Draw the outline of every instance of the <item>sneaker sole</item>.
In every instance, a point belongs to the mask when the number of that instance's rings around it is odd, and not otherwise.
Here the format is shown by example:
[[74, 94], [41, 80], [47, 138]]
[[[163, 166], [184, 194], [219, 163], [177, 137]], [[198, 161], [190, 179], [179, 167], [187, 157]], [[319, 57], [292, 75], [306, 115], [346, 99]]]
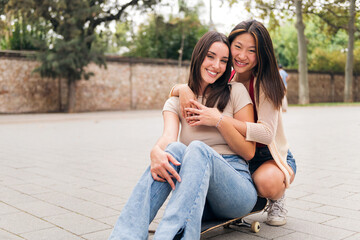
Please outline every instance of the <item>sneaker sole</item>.
[[282, 221], [266, 221], [265, 223], [271, 226], [282, 226], [286, 224], [286, 220]]

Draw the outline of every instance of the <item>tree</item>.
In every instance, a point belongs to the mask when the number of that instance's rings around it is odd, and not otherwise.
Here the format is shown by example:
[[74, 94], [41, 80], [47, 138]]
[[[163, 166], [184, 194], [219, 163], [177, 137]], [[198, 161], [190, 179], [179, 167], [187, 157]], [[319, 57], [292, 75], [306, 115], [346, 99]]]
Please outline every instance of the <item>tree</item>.
[[307, 56], [307, 43], [305, 35], [305, 26], [303, 20], [303, 15], [302, 11], [303, 7], [302, 0], [295, 0], [296, 14], [296, 23], [295, 25], [297, 29], [298, 33], [298, 43], [299, 65], [299, 103], [302, 104], [308, 104], [309, 102], [309, 88], [308, 79]]
[[[265, 0], [255, 0], [251, 1], [246, 1], [246, 8], [249, 12], [254, 6], [262, 19], [269, 18], [270, 25], [270, 29], [278, 25], [280, 18], [289, 18], [295, 16], [296, 18], [296, 22], [295, 26], [297, 30], [298, 36], [298, 52], [299, 64], [298, 68], [299, 72], [299, 103], [304, 104], [309, 103], [308, 71], [307, 66], [307, 40], [304, 33], [305, 29], [305, 25], [303, 19], [303, 13], [308, 7], [313, 5], [314, 0], [307, 0], [305, 5], [302, 0], [271, 0], [273, 1]], [[227, 0], [232, 4], [238, 0]]]
[[170, 15], [168, 21], [165, 20], [164, 16], [155, 14], [149, 15], [148, 19], [145, 23], [140, 25], [137, 34], [136, 32], [134, 38], [129, 40], [133, 43], [129, 45], [129, 52], [125, 53], [126, 56], [152, 58], [158, 58], [179, 60], [180, 56], [179, 50], [181, 50], [181, 60], [190, 60], [192, 51], [198, 40], [202, 35], [208, 31], [208, 26], [201, 24], [196, 8], [184, 14], [183, 18], [178, 16]]
[[345, 79], [344, 98], [344, 102], [352, 102], [353, 100], [353, 93], [352, 89], [353, 77], [354, 55], [354, 51], [355, 25], [355, 18], [356, 14], [355, 7], [355, 0], [351, 0], [350, 3], [349, 13], [350, 17], [349, 16], [348, 31], [349, 36], [348, 47], [347, 58], [345, 70]]
[[54, 41], [51, 45], [44, 44], [39, 53], [38, 58], [42, 63], [40, 67], [36, 69], [43, 77], [60, 78], [67, 79], [68, 87], [68, 103], [66, 111], [70, 112], [74, 111], [75, 105], [76, 82], [82, 78], [87, 79], [94, 73], [86, 71], [86, 67], [91, 61], [100, 66], [106, 66], [104, 55], [104, 49], [95, 44], [97, 28], [114, 20], [122, 20], [129, 9], [146, 9], [162, 0], [135, 0], [121, 1], [99, 0], [59, 0], [55, 1], [47, 0], [10, 0], [7, 4], [7, 12], [19, 12], [29, 21], [36, 21], [41, 20], [49, 23]]
[[345, 67], [344, 102], [353, 102], [353, 97], [352, 95], [353, 91], [352, 89], [354, 65], [354, 51], [355, 33], [357, 29], [356, 24], [356, 0], [331, 0], [333, 1], [324, 2], [316, 8], [308, 10], [309, 14], [314, 14], [320, 17], [327, 25], [331, 34], [335, 33], [341, 29], [347, 30], [348, 36], [348, 41], [346, 63]]

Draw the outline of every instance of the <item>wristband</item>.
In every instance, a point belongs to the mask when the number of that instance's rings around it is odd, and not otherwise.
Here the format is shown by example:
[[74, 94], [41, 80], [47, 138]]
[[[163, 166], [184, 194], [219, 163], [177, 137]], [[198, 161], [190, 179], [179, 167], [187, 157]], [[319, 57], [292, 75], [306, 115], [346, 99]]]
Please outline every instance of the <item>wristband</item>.
[[222, 114], [219, 119], [219, 120], [216, 125], [216, 127], [217, 129], [219, 125], [224, 116], [223, 114]]

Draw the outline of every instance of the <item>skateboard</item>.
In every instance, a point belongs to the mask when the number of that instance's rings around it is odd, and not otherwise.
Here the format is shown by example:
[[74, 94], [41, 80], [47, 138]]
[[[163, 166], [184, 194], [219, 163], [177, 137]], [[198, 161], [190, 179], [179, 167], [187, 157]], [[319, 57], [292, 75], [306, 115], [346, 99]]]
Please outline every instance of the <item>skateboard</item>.
[[269, 201], [266, 198], [258, 197], [257, 201], [254, 207], [250, 213], [244, 216], [238, 217], [240, 218], [228, 219], [222, 219], [203, 222], [202, 223], [201, 230], [201, 234], [203, 234], [210, 231], [220, 227], [222, 226], [225, 228], [231, 228], [231, 226], [235, 226], [242, 227], [250, 228], [252, 232], [256, 233], [260, 231], [260, 223], [257, 221], [252, 222], [251, 224], [245, 221], [244, 218], [250, 215], [263, 211]]

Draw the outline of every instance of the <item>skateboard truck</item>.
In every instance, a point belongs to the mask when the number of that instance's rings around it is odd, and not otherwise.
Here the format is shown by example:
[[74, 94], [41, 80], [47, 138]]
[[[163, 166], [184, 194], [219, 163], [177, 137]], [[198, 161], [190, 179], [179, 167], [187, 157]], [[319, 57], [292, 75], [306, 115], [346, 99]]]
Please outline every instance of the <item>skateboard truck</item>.
[[230, 229], [232, 227], [230, 226], [245, 227], [250, 228], [252, 232], [256, 233], [260, 231], [260, 223], [257, 221], [252, 222], [251, 224], [247, 222], [242, 218], [228, 224], [224, 225], [224, 228]]

